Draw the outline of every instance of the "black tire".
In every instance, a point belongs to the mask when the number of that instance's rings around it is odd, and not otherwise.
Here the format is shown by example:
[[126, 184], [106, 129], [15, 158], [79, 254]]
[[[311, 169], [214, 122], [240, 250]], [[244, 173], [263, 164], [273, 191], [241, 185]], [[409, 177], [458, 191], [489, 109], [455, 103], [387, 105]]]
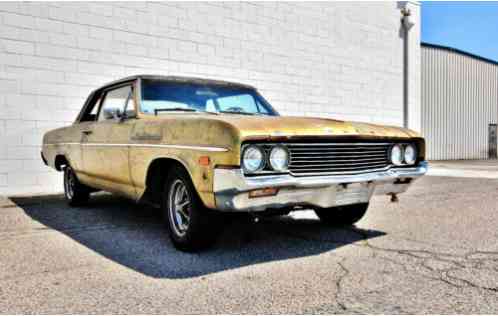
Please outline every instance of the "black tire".
[[315, 212], [321, 221], [329, 225], [340, 226], [348, 225], [352, 225], [359, 221], [365, 214], [368, 208], [369, 204], [367, 203], [363, 203], [361, 204], [357, 204], [341, 206], [329, 208], [315, 209]]
[[189, 252], [197, 251], [211, 246], [215, 241], [219, 234], [221, 226], [221, 217], [219, 213], [206, 208], [197, 193], [188, 173], [182, 167], [173, 167], [168, 173], [165, 183], [162, 197], [161, 210], [167, 224], [171, 241], [178, 250]]
[[79, 206], [84, 204], [88, 201], [90, 194], [90, 189], [86, 186], [84, 184], [80, 183], [75, 174], [72, 168], [69, 165], [64, 168], [64, 194], [67, 201], [70, 206]]

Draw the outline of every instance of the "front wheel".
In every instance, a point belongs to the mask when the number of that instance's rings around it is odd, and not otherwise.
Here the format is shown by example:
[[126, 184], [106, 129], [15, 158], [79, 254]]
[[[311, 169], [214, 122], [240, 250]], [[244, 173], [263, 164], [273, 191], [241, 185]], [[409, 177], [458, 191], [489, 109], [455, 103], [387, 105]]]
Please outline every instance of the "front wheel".
[[88, 201], [90, 193], [90, 189], [83, 184], [79, 182], [73, 169], [69, 165], [64, 168], [64, 194], [67, 201], [70, 206], [76, 206], [84, 204]]
[[365, 214], [368, 208], [369, 204], [367, 203], [363, 203], [361, 204], [357, 204], [341, 206], [336, 207], [328, 208], [315, 209], [315, 212], [322, 222], [331, 225], [341, 226], [346, 225], [352, 225], [359, 221]]
[[221, 226], [220, 219], [220, 215], [213, 211], [206, 208], [198, 196], [188, 174], [184, 169], [178, 167], [172, 169], [169, 173], [163, 192], [162, 211], [165, 217], [169, 230], [170, 237], [175, 247], [180, 250], [189, 252], [199, 250], [210, 246], [215, 240], [219, 233]]

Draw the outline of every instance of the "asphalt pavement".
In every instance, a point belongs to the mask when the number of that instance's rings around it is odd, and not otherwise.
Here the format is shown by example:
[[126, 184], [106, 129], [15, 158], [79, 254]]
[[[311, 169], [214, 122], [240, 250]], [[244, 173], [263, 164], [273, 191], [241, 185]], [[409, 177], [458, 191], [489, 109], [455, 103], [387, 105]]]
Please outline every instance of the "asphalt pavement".
[[374, 197], [366, 216], [354, 227], [330, 228], [320, 223], [312, 212], [294, 213], [290, 216], [263, 220], [257, 223], [241, 220], [232, 222], [213, 249], [196, 254], [181, 253], [174, 249], [168, 238], [160, 217], [154, 210], [110, 195], [98, 195], [87, 207], [69, 208], [61, 196], [0, 198], [0, 313], [87, 313], [94, 314], [117, 313], [135, 314], [176, 313], [413, 313], [498, 313], [498, 178], [489, 177], [489, 169], [473, 168], [470, 177], [462, 176], [446, 165], [440, 168], [451, 169], [443, 176], [427, 176], [417, 181], [407, 194], [401, 195], [398, 203], [390, 203], [388, 197]]

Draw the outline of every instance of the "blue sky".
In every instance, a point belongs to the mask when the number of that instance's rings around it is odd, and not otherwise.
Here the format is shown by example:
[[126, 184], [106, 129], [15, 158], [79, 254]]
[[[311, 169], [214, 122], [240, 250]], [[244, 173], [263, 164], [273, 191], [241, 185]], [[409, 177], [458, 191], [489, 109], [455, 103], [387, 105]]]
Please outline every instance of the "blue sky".
[[452, 47], [487, 58], [498, 61], [498, 2], [422, 2], [422, 41]]

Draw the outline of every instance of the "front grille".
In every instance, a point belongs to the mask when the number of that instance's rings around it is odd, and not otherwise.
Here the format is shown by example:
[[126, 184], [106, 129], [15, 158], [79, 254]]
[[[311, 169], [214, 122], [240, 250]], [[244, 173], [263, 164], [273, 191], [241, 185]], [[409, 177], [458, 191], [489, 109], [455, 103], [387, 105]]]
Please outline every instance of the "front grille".
[[389, 154], [391, 143], [287, 143], [290, 155], [289, 171], [295, 176], [334, 175], [359, 174], [388, 169], [390, 165]]

